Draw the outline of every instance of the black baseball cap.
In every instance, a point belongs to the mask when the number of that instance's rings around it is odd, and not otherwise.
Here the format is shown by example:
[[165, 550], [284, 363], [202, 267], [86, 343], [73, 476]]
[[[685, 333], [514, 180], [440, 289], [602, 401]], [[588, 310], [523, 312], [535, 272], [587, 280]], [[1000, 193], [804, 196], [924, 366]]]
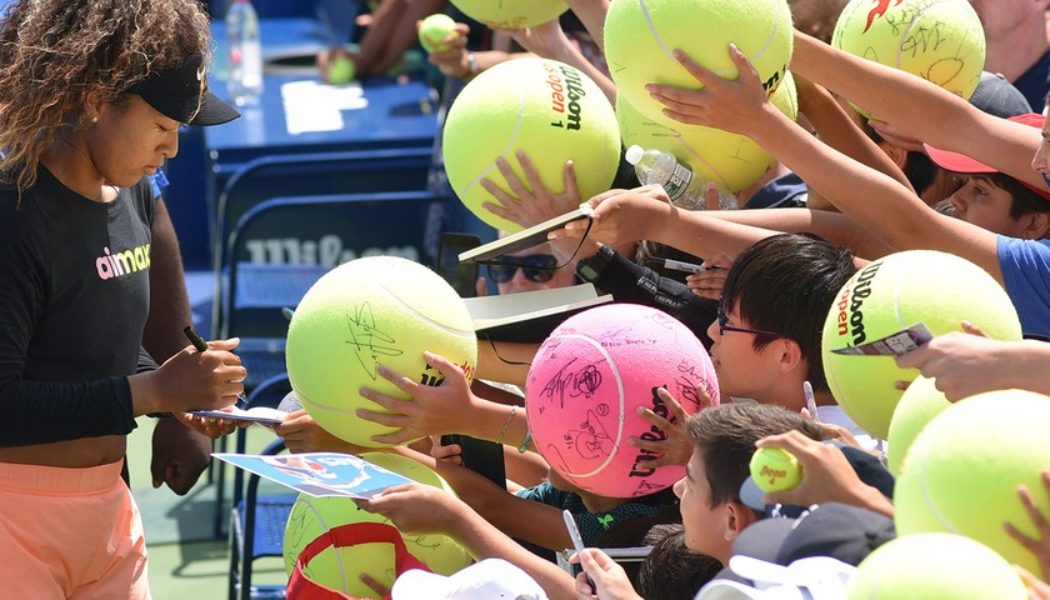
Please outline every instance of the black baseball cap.
[[974, 106], [986, 113], [1002, 118], [1008, 118], [1033, 112], [1032, 108], [1024, 95], [1001, 74], [992, 73], [985, 71], [981, 76], [977, 87], [968, 101]]
[[873, 551], [896, 536], [893, 520], [885, 516], [863, 508], [839, 503], [824, 503], [814, 507], [798, 519], [766, 519], [753, 524], [744, 530], [733, 543], [732, 555], [742, 555], [786, 566], [799, 559], [818, 556], [827, 556], [851, 565], [856, 566]]
[[160, 113], [181, 123], [204, 126], [217, 125], [231, 121], [241, 116], [238, 111], [208, 90], [206, 71], [203, 54], [198, 53], [190, 56], [174, 67], [153, 73], [143, 80], [130, 87], [126, 92], [138, 95]]

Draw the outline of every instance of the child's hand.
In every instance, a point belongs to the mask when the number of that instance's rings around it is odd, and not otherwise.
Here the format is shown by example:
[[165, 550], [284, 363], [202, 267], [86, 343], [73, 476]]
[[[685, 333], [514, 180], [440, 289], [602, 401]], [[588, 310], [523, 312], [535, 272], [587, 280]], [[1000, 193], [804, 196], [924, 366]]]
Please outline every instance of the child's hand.
[[837, 502], [859, 506], [884, 514], [892, 514], [892, 504], [874, 488], [862, 482], [845, 456], [836, 446], [814, 440], [797, 431], [791, 431], [783, 434], [765, 437], [756, 443], [757, 448], [780, 448], [794, 455], [803, 468], [802, 480], [796, 488], [766, 495], [766, 502], [806, 506], [828, 502]]
[[704, 261], [704, 266], [709, 267], [701, 272], [688, 275], [686, 279], [686, 284], [694, 295], [714, 300], [719, 300], [721, 296], [729, 270], [734, 262], [732, 258], [724, 254], [717, 254]]
[[[1046, 582], [1050, 583], [1050, 522], [1048, 518], [1035, 502], [1031, 492], [1024, 485], [1018, 487], [1018, 497], [1025, 508], [1038, 534], [1036, 538], [1029, 537], [1010, 523], [1005, 523], [1004, 528], [1011, 537], [1035, 556], [1039, 563], [1042, 577]], [[1041, 477], [1045, 493], [1050, 494], [1050, 470], [1042, 470]]]
[[480, 183], [498, 202], [483, 202], [483, 207], [500, 217], [527, 228], [576, 209], [582, 204], [572, 161], [567, 161], [563, 171], [563, 192], [555, 194], [544, 185], [534, 165], [526, 152], [519, 150], [516, 155], [529, 186], [524, 184], [513, 170], [509, 162], [501, 157], [497, 159], [496, 164], [513, 196], [505, 192], [489, 178], [483, 178]]
[[705, 87], [700, 90], [678, 88], [666, 85], [652, 84], [646, 86], [652, 98], [664, 105], [663, 114], [672, 119], [686, 124], [712, 127], [735, 133], [746, 135], [755, 127], [761, 126], [761, 120], [755, 117], [771, 106], [761, 80], [748, 58], [731, 43], [728, 55], [741, 74], [737, 80], [724, 79], [702, 66], [680, 50], [674, 50], [675, 58]]
[[[680, 404], [666, 388], [659, 388], [656, 393], [668, 407], [671, 413], [671, 420], [666, 419], [645, 407], [638, 407], [638, 414], [666, 435], [666, 439], [659, 441], [651, 441], [634, 437], [628, 438], [628, 443], [632, 446], [657, 453], [657, 457], [647, 462], [646, 465], [654, 468], [666, 465], [686, 465], [693, 453], [693, 446], [687, 431], [689, 416], [685, 413]], [[697, 386], [697, 392], [703, 404], [702, 409], [711, 406], [711, 400], [703, 386]]]
[[400, 428], [395, 432], [373, 436], [374, 442], [397, 445], [429, 435], [459, 433], [463, 422], [473, 411], [476, 399], [471, 392], [464, 372], [445, 358], [425, 351], [424, 358], [429, 365], [437, 369], [445, 379], [436, 387], [423, 385], [381, 366], [378, 370], [379, 374], [410, 396], [410, 400], [400, 400], [366, 387], [360, 390], [361, 395], [388, 410], [393, 414], [359, 408], [356, 413], [360, 418], [390, 427]]
[[[571, 563], [580, 564], [584, 570], [576, 577], [576, 590], [581, 600], [590, 600], [596, 597], [600, 600], [642, 600], [640, 596], [635, 592], [622, 566], [617, 563], [601, 550], [593, 548], [587, 548], [580, 554], [576, 554], [570, 559]], [[587, 579], [588, 575], [597, 589], [593, 589]]]
[[1013, 366], [1023, 364], [1015, 359], [1014, 353], [1004, 351], [1012, 346], [989, 338], [981, 329], [965, 321], [962, 325], [964, 332], [953, 332], [935, 338], [928, 343], [898, 357], [896, 361], [899, 367], [918, 369], [925, 377], [934, 379], [936, 388], [944, 393], [948, 400], [954, 402], [982, 392], [1000, 389], [1000, 377], [1008, 376]]
[[[461, 23], [456, 23], [455, 28], [456, 33], [449, 36], [443, 42], [450, 49], [440, 52], [429, 53], [428, 62], [434, 65], [446, 76], [464, 80], [471, 76], [471, 68], [466, 47], [470, 30], [468, 25]], [[417, 30], [420, 25], [417, 21]]]
[[419, 534], [436, 533], [452, 535], [458, 522], [462, 521], [461, 516], [466, 505], [461, 501], [442, 489], [422, 484], [413, 483], [389, 488], [370, 500], [356, 501], [364, 510], [380, 514], [389, 519], [404, 534]]
[[274, 427], [274, 432], [283, 439], [288, 450], [293, 453], [336, 451], [358, 454], [368, 450], [340, 439], [323, 429], [305, 410], [301, 409], [288, 414], [282, 423]]
[[462, 465], [462, 447], [458, 444], [443, 445], [441, 442], [441, 436], [430, 436], [431, 444], [430, 455], [438, 461], [458, 465]]
[[554, 240], [570, 238], [579, 239], [586, 233], [589, 240], [613, 246], [635, 243], [650, 238], [648, 226], [665, 213], [680, 210], [672, 206], [668, 200], [661, 200], [662, 189], [658, 186], [645, 186], [631, 191], [620, 189], [609, 190], [590, 199], [588, 203], [595, 209], [589, 231], [587, 221], [582, 219], [568, 224], [563, 228], [550, 232], [547, 239]]
[[218, 410], [233, 405], [243, 390], [243, 382], [247, 375], [246, 369], [241, 364], [241, 359], [231, 352], [239, 345], [239, 339], [208, 341], [209, 350], [199, 352], [192, 346], [188, 346], [164, 362], [157, 370], [131, 377], [147, 380], [155, 398], [158, 402], [143, 412], [185, 412], [198, 409]]

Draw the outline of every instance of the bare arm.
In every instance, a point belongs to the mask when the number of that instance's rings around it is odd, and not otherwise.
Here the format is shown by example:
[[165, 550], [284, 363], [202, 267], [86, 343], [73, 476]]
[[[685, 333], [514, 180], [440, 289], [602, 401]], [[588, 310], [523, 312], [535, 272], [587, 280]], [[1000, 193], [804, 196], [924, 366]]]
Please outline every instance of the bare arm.
[[806, 116], [820, 138], [831, 147], [875, 170], [886, 174], [913, 191], [914, 189], [902, 170], [869, 138], [860, 129], [835, 98], [822, 86], [816, 85], [801, 77], [796, 76], [795, 80], [798, 91], [800, 110]]
[[552, 563], [527, 550], [460, 500], [438, 489], [418, 484], [389, 488], [372, 500], [359, 502], [366, 510], [387, 516], [401, 531], [408, 533], [443, 533], [457, 540], [474, 558], [502, 558], [524, 570], [542, 587], [553, 600], [575, 599], [572, 577]]
[[193, 323], [177, 237], [168, 211], [163, 201], [158, 199], [156, 206], [152, 231], [150, 275], [149, 279], [151, 303], [143, 337], [143, 346], [159, 364], [181, 351], [188, 343], [182, 331], [185, 326]]
[[894, 249], [881, 238], [849, 217], [837, 212], [799, 208], [784, 208], [782, 209], [727, 211], [710, 214], [718, 218], [735, 223], [790, 233], [801, 232], [813, 233], [822, 237], [834, 245], [850, 248], [855, 255], [873, 260], [894, 252]]
[[477, 377], [491, 380], [520, 385], [524, 385], [526, 380], [530, 364], [539, 348], [539, 344], [493, 341], [481, 339], [478, 344], [478, 362]]
[[565, 528], [561, 511], [555, 507], [515, 496], [483, 476], [463, 466], [437, 460], [430, 456], [405, 448], [396, 448], [395, 452], [408, 456], [441, 474], [455, 490], [458, 496], [487, 521], [510, 536], [527, 541], [552, 550], [560, 550], [571, 546], [571, 541]]
[[1003, 280], [997, 253], [996, 235], [977, 226], [937, 213], [900, 182], [868, 167], [824, 144], [784, 115], [769, 102], [756, 73], [745, 56], [733, 47], [729, 53], [742, 74], [739, 80], [731, 81], [719, 77], [682, 54], [680, 60], [706, 88], [697, 91], [654, 85], [654, 96], [667, 107], [666, 114], [672, 118], [688, 124], [712, 126], [748, 135], [854, 220], [874, 232], [895, 249], [935, 249], [962, 256], [986, 270], [1002, 284]]
[[1041, 142], [1039, 130], [985, 114], [962, 99], [919, 77], [842, 52], [807, 35], [796, 32], [792, 70], [861, 106], [896, 127], [933, 146], [961, 153], [983, 162], [1020, 180], [1047, 190], [1047, 184], [1031, 167], [1031, 161]]
[[604, 48], [604, 25], [606, 14], [609, 8], [610, 0], [566, 0], [571, 9], [583, 24], [599, 48]]

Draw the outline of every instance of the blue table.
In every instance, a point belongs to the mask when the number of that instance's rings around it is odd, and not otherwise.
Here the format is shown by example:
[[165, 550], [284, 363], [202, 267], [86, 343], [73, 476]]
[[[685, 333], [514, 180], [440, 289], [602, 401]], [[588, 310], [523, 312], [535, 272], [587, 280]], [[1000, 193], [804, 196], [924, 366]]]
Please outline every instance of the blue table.
[[[194, 266], [207, 265], [211, 235], [214, 230], [217, 198], [227, 180], [245, 163], [262, 156], [339, 151], [362, 151], [385, 148], [431, 148], [437, 131], [433, 92], [421, 77], [400, 82], [387, 78], [374, 78], [362, 82], [364, 95], [370, 105], [365, 109], [341, 111], [344, 127], [336, 131], [310, 132], [294, 135], [289, 133], [281, 91], [282, 85], [296, 81], [317, 80], [317, 72], [308, 67], [299, 73], [266, 69], [264, 93], [259, 106], [242, 109], [242, 118], [221, 126], [190, 130], [181, 136], [182, 148], [178, 157], [170, 161], [167, 168], [173, 184], [165, 194], [183, 247], [184, 263]], [[310, 55], [327, 46], [331, 37], [315, 20], [301, 18], [264, 19], [260, 21], [264, 60], [271, 61], [282, 57]], [[214, 68], [209, 76], [212, 91], [221, 97], [227, 97], [225, 77], [226, 34], [224, 24], [220, 21], [212, 23], [212, 32], [216, 43]]]

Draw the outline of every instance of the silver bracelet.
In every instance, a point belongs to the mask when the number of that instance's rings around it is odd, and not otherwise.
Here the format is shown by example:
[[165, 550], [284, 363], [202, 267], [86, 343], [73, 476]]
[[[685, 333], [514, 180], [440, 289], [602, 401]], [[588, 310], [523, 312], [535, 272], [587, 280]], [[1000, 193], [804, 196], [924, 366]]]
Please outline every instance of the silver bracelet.
[[517, 406], [512, 405], [510, 414], [507, 420], [501, 429], [497, 434], [495, 442], [499, 444], [502, 444], [504, 437], [510, 426], [513, 420], [517, 410]]

